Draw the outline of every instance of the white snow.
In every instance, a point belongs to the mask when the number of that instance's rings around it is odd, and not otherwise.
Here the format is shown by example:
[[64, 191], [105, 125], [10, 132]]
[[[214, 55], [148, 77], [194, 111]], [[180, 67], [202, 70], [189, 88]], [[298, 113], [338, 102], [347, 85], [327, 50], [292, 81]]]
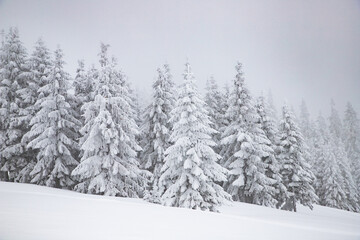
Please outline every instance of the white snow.
[[179, 239], [190, 240], [194, 239], [219, 240], [236, 239], [247, 240], [251, 239], [260, 240], [264, 239], [269, 240], [274, 239], [309, 240], [313, 239], [336, 240], [360, 239], [360, 214], [315, 205], [313, 212], [309, 208], [299, 207], [297, 213], [283, 211], [249, 204], [239, 203], [220, 208], [221, 213], [214, 213], [167, 207], [148, 203], [138, 199], [99, 196], [82, 194], [76, 192], [26, 184], [0, 182], [0, 240], [25, 240], [32, 239], [37, 240], [68, 239], [105, 240], [110, 239], [133, 240], [151, 239], [162, 240], [174, 240]]

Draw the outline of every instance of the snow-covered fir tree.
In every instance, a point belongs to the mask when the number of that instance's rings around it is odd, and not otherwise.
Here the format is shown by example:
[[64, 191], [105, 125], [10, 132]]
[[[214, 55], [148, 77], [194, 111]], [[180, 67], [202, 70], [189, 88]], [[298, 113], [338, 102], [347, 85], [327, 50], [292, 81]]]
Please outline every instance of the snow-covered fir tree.
[[310, 115], [307, 108], [306, 102], [303, 99], [300, 106], [299, 125], [300, 129], [302, 134], [305, 139], [311, 139], [313, 132], [312, 133], [313, 129], [312, 124], [310, 119]]
[[316, 127], [314, 131], [314, 147], [313, 151], [315, 165], [314, 165], [313, 169], [316, 176], [316, 180], [314, 185], [316, 190], [317, 195], [319, 198], [319, 203], [324, 206], [332, 207], [342, 209], [349, 209], [346, 205], [346, 194], [343, 188], [342, 183], [343, 180], [339, 166], [336, 159], [334, 142], [330, 141], [330, 137], [328, 131], [326, 121], [320, 114], [316, 123]]
[[[138, 90], [136, 89], [125, 79], [125, 83], [128, 90], [132, 112], [132, 117], [134, 120], [137, 126], [139, 127], [142, 125], [143, 121], [142, 117], [143, 115], [143, 110], [141, 105], [140, 102]], [[141, 136], [140, 137], [141, 133], [140, 131], [136, 139], [140, 140]]]
[[331, 103], [330, 104], [331, 110], [329, 120], [329, 128], [330, 132], [333, 136], [337, 138], [342, 139], [343, 135], [343, 128], [340, 116], [339, 115], [335, 106], [335, 103], [333, 99], [331, 99]]
[[[31, 130], [30, 122], [31, 120], [41, 108], [41, 103], [36, 101], [39, 99], [44, 97], [45, 92], [39, 92], [38, 90], [46, 84], [52, 68], [52, 63], [50, 55], [50, 52], [41, 38], [35, 43], [35, 48], [29, 60], [29, 67], [31, 75], [28, 79], [28, 86], [22, 90], [22, 94], [26, 102], [27, 106], [24, 116], [26, 119], [27, 125], [27, 130], [22, 139], [22, 143], [26, 146], [30, 140], [27, 133]], [[37, 149], [32, 149], [27, 148], [26, 150], [28, 157], [26, 166], [22, 168], [17, 177], [15, 181], [24, 182], [28, 182], [31, 180], [30, 173], [35, 165], [37, 158], [36, 157], [38, 152]]]
[[268, 94], [266, 100], [267, 104], [269, 108], [269, 113], [271, 118], [275, 120], [277, 123], [279, 119], [278, 114], [277, 108], [276, 108], [272, 93], [271, 89], [270, 91], [269, 89]]
[[343, 129], [344, 134], [343, 136], [344, 140], [345, 148], [348, 158], [349, 158], [352, 171], [352, 174], [358, 190], [360, 193], [360, 122], [354, 109], [350, 103], [347, 103], [345, 113], [343, 124], [344, 130]]
[[[315, 154], [315, 147], [314, 136], [315, 134], [314, 125], [310, 118], [310, 115], [305, 101], [303, 99], [300, 106], [300, 112], [298, 120], [299, 125], [298, 125], [301, 133], [303, 137], [303, 156], [306, 162], [311, 165], [313, 172], [317, 171], [314, 169], [318, 166], [316, 166], [314, 152]], [[313, 182], [313, 188], [316, 182], [315, 178]]]
[[28, 120], [26, 108], [27, 106], [27, 92], [23, 90], [27, 88], [30, 75], [27, 62], [27, 54], [25, 48], [20, 40], [17, 28], [10, 28], [3, 45], [0, 54], [0, 163], [1, 171], [5, 172], [4, 176], [4, 180], [15, 181], [22, 168], [26, 166], [29, 157], [25, 150], [25, 146], [21, 143], [21, 139], [27, 130]]
[[342, 141], [338, 139], [334, 136], [331, 137], [332, 144], [332, 148], [334, 152], [337, 161], [343, 178], [343, 188], [347, 196], [346, 201], [347, 199], [347, 206], [348, 206], [346, 210], [358, 212], [360, 211], [359, 202], [360, 195], [357, 189], [356, 184], [352, 175], [351, 170], [351, 166], [345, 150], [345, 147]]
[[245, 86], [241, 62], [236, 65], [237, 73], [233, 83], [233, 89], [230, 98], [229, 107], [226, 113], [227, 117], [231, 120], [230, 124], [224, 130], [221, 143], [223, 147], [221, 152], [223, 165], [230, 171], [230, 176], [224, 186], [227, 192], [230, 193], [234, 200], [261, 205], [270, 206], [275, 206], [276, 202], [275, 197], [274, 179], [269, 178], [266, 174], [266, 169], [268, 164], [262, 161], [274, 152], [270, 147], [271, 143], [261, 128], [259, 117], [256, 111], [251, 97], [249, 91]]
[[[71, 95], [70, 104], [72, 107], [74, 116], [81, 122], [81, 126], [76, 127], [78, 132], [83, 125], [85, 121], [82, 109], [82, 106], [86, 103], [94, 99], [94, 83], [95, 75], [97, 71], [94, 67], [87, 71], [86, 72], [85, 67], [84, 60], [78, 60], [78, 66], [76, 70], [76, 74], [73, 83], [74, 95]], [[80, 149], [75, 149], [72, 153], [76, 159], [80, 159], [82, 154]]]
[[169, 147], [170, 143], [169, 139], [172, 126], [170, 122], [170, 113], [175, 104], [175, 98], [173, 92], [174, 83], [171, 78], [166, 78], [161, 69], [157, 70], [158, 74], [157, 79], [153, 85], [153, 96], [152, 103], [146, 108], [145, 119], [143, 127], [144, 141], [145, 145], [142, 154], [142, 167], [152, 173], [150, 188], [147, 197], [149, 201], [160, 203], [161, 190], [158, 187], [158, 181], [161, 173], [161, 169], [164, 163], [165, 154], [165, 150]]
[[[229, 83], [226, 83], [223, 89], [223, 98], [224, 100], [222, 104], [224, 113], [226, 113], [227, 110], [229, 106], [229, 101], [228, 101], [230, 97], [230, 88], [228, 84]], [[225, 125], [225, 128], [229, 123], [229, 121], [224, 121], [223, 119], [223, 125]]]
[[[206, 85], [206, 92], [205, 99], [206, 107], [213, 128], [218, 131], [216, 134], [214, 134], [213, 138], [217, 144], [219, 144], [221, 139], [221, 134], [220, 130], [224, 128], [223, 117], [226, 110], [226, 109], [223, 108], [224, 102], [224, 96], [220, 91], [216, 82], [213, 76], [212, 76], [207, 80]], [[219, 152], [220, 145], [215, 149], [217, 153], [218, 152]]]
[[92, 100], [93, 84], [93, 79], [89, 78], [85, 68], [84, 60], [79, 60], [78, 63], [78, 67], [76, 71], [76, 75], [74, 81], [74, 88], [76, 97], [82, 102], [87, 102], [91, 100]]
[[82, 137], [80, 141], [82, 153], [81, 163], [73, 170], [72, 174], [80, 182], [75, 186], [75, 190], [87, 193], [116, 196], [133, 197], [137, 197], [143, 190], [146, 184], [144, 172], [139, 169], [139, 163], [137, 157], [137, 151], [141, 150], [136, 141], [135, 137], [138, 132], [138, 128], [133, 118], [128, 89], [124, 81], [124, 75], [116, 69], [116, 62], [109, 60], [107, 53], [109, 45], [101, 44], [100, 61], [101, 66], [95, 84], [95, 97], [92, 101], [85, 103], [82, 109], [84, 113], [85, 121], [84, 127], [80, 130]]
[[333, 141], [333, 146], [335, 151], [335, 155], [342, 174], [343, 180], [343, 189], [345, 190], [347, 197], [347, 203], [348, 209], [346, 210], [353, 211], [360, 211], [359, 204], [359, 193], [356, 186], [356, 183], [353, 177], [351, 169], [351, 164], [345, 149], [345, 145], [342, 138], [344, 136], [343, 129], [340, 117], [336, 108], [335, 109], [335, 104], [333, 100], [331, 102], [331, 113], [329, 119], [330, 124], [329, 127], [331, 141]]
[[259, 120], [261, 128], [264, 131], [265, 135], [270, 141], [266, 143], [272, 150], [268, 149], [268, 154], [263, 157], [263, 162], [266, 163], [266, 176], [274, 180], [274, 188], [276, 189], [275, 196], [276, 199], [281, 199], [287, 196], [287, 190], [283, 183], [282, 184], [282, 179], [280, 173], [280, 168], [281, 166], [276, 157], [275, 151], [277, 148], [277, 136], [278, 132], [277, 127], [275, 120], [270, 116], [272, 116], [271, 112], [271, 108], [266, 102], [264, 97], [260, 95], [257, 99], [255, 106], [257, 113], [259, 116]]
[[282, 117], [279, 128], [279, 141], [278, 156], [279, 160], [282, 165], [280, 172], [284, 183], [288, 191], [288, 197], [284, 199], [279, 199], [283, 203], [281, 207], [283, 210], [296, 211], [296, 205], [298, 201], [303, 205], [313, 208], [313, 204], [317, 202], [317, 197], [314, 189], [312, 186], [312, 182], [314, 181], [315, 177], [304, 157], [304, 141], [299, 129], [295, 121], [295, 117], [290, 109], [285, 104], [282, 109]]
[[76, 139], [76, 126], [79, 124], [77, 119], [72, 114], [73, 111], [69, 103], [68, 92], [70, 87], [69, 76], [64, 70], [64, 63], [62, 50], [58, 48], [55, 52], [53, 66], [49, 76], [43, 87], [39, 88], [39, 92], [43, 97], [38, 99], [37, 103], [40, 107], [40, 109], [31, 120], [31, 130], [27, 133], [27, 137], [32, 140], [28, 143], [28, 148], [34, 149], [38, 149], [37, 162], [30, 174], [32, 183], [60, 188], [71, 188], [74, 183], [70, 175], [72, 170], [78, 163], [71, 154], [72, 150], [77, 147]]
[[92, 77], [93, 74], [89, 71], [89, 74], [85, 69], [85, 65], [83, 60], [79, 60], [78, 63], [78, 67], [76, 70], [76, 75], [73, 83], [74, 87], [74, 93], [76, 101], [76, 112], [80, 115], [82, 115], [81, 110], [82, 105], [87, 102], [93, 100], [94, 96], [93, 97], [94, 85], [94, 80]]
[[210, 126], [211, 123], [205, 109], [205, 103], [201, 98], [194, 83], [193, 76], [189, 63], [186, 63], [186, 67], [184, 75], [184, 81], [179, 90], [179, 97], [171, 114], [170, 122], [173, 123], [173, 131], [170, 137], [171, 145], [165, 152], [165, 162], [162, 168], [162, 174], [159, 180], [159, 187], [165, 189], [161, 199], [164, 205], [214, 211], [217, 211], [217, 207], [227, 201], [230, 197], [217, 182], [221, 182], [226, 180], [226, 170], [217, 163], [220, 157], [213, 149], [215, 142], [211, 139], [211, 135], [215, 132]]

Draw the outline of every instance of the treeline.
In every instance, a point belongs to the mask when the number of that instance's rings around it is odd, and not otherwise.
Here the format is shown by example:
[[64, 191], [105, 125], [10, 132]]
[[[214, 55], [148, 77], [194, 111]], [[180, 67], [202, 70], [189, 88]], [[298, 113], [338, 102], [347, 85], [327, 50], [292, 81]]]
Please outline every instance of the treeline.
[[312, 208], [314, 203], [350, 211], [360, 211], [360, 131], [358, 117], [349, 102], [342, 121], [332, 101], [329, 121], [320, 115], [315, 121], [311, 119], [303, 101], [298, 119], [287, 105], [283, 106], [279, 117], [270, 97], [253, 97], [245, 85], [241, 63], [237, 64], [232, 86], [221, 91], [213, 77], [209, 79], [204, 99], [198, 92], [190, 64], [186, 62], [182, 85], [175, 87], [168, 64], [157, 69], [157, 78], [153, 85], [153, 95], [151, 104], [143, 109], [126, 77], [117, 67], [116, 59], [108, 55], [109, 45], [101, 44], [99, 59], [100, 66], [86, 69], [84, 61], [80, 61], [74, 80], [64, 69], [63, 52], [58, 48], [52, 55], [42, 40], [38, 40], [31, 55], [27, 54], [16, 28], [11, 28], [2, 42], [0, 52], [0, 160], [1, 180], [6, 181], [28, 183], [74, 190], [85, 193], [127, 197], [140, 197], [152, 202], [170, 206], [217, 211], [217, 207], [232, 200], [295, 211], [298, 203]]

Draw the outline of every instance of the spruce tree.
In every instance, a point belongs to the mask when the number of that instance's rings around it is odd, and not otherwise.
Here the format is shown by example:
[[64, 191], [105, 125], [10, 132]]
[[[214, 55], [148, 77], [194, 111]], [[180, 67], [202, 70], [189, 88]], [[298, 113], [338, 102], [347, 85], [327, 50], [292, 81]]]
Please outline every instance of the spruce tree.
[[303, 99], [300, 106], [299, 125], [300, 129], [304, 139], [308, 140], [311, 139], [313, 133], [312, 130], [313, 130], [312, 127], [310, 117], [307, 107], [306, 103]]
[[[358, 192], [360, 192], [360, 123], [357, 114], [351, 104], [347, 103], [344, 120], [344, 136], [343, 134], [344, 140], [345, 148], [348, 157], [350, 161], [350, 165], [352, 170], [352, 174], [355, 182], [357, 186]], [[360, 204], [360, 199], [359, 202]]]
[[[206, 88], [206, 93], [205, 97], [206, 109], [207, 109], [210, 120], [212, 123], [212, 128], [213, 128], [217, 131], [218, 131], [213, 137], [216, 143], [219, 144], [219, 143], [221, 139], [221, 134], [220, 130], [222, 129], [224, 124], [222, 119], [224, 114], [223, 103], [224, 99], [222, 94], [219, 89], [217, 84], [213, 76], [212, 75], [208, 81], [207, 79]], [[219, 150], [217, 147], [216, 151], [219, 152]]]
[[75, 110], [80, 119], [83, 124], [84, 120], [84, 119], [79, 117], [84, 113], [81, 112], [81, 108], [83, 104], [90, 101], [94, 99], [93, 93], [94, 89], [94, 80], [90, 69], [88, 73], [85, 69], [85, 65], [83, 60], [79, 60], [78, 63], [78, 67], [76, 70], [76, 75], [73, 84], [74, 90]]
[[319, 201], [320, 205], [341, 209], [349, 209], [346, 205], [346, 194], [343, 188], [342, 183], [343, 180], [339, 166], [337, 162], [335, 152], [337, 148], [333, 145], [333, 141], [330, 141], [330, 137], [328, 132], [326, 123], [324, 118], [320, 115], [317, 120], [317, 123], [314, 134], [314, 153], [313, 151], [315, 165], [314, 172], [316, 176], [316, 183], [314, 184]]
[[312, 182], [314, 181], [315, 177], [311, 170], [309, 165], [304, 158], [304, 143], [303, 138], [297, 125], [293, 114], [285, 104], [282, 109], [282, 119], [279, 128], [279, 143], [278, 156], [279, 160], [282, 165], [280, 172], [284, 183], [288, 191], [288, 197], [284, 199], [279, 200], [283, 202], [282, 209], [292, 211], [296, 211], [296, 205], [298, 201], [303, 205], [313, 208], [312, 204], [317, 202], [317, 197], [314, 189], [312, 186]]
[[[222, 100], [220, 105], [221, 105], [220, 111], [221, 113], [220, 125], [219, 123], [220, 128], [217, 131], [221, 133], [223, 132], [230, 123], [231, 119], [230, 121], [229, 116], [226, 115], [226, 113], [229, 107], [230, 90], [228, 84], [226, 83], [223, 89], [224, 90], [220, 92], [222, 96], [221, 98]], [[220, 154], [222, 150], [221, 139], [221, 135], [223, 134], [220, 134], [220, 139], [218, 149], [219, 147], [219, 152]]]
[[335, 137], [339, 139], [342, 139], [343, 135], [343, 131], [342, 133], [343, 128], [340, 116], [339, 115], [335, 106], [335, 103], [333, 99], [331, 99], [331, 104], [330, 102], [331, 110], [329, 120], [329, 129], [331, 134]]
[[186, 67], [184, 75], [185, 82], [181, 85], [179, 92], [179, 97], [171, 114], [170, 122], [173, 123], [173, 131], [170, 137], [171, 145], [165, 152], [165, 162], [162, 168], [162, 174], [159, 180], [160, 188], [166, 189], [161, 198], [163, 205], [214, 211], [217, 211], [217, 207], [222, 204], [230, 197], [217, 182], [226, 180], [226, 170], [217, 163], [220, 157], [213, 149], [215, 142], [211, 139], [211, 135], [215, 132], [210, 126], [211, 123], [204, 107], [205, 103], [201, 98], [194, 83], [193, 76], [189, 63], [186, 63]]
[[242, 70], [242, 66], [239, 62], [236, 66], [237, 73], [234, 82], [233, 90], [230, 97], [229, 107], [226, 114], [231, 123], [225, 129], [223, 133], [221, 142], [223, 146], [221, 154], [223, 156], [222, 165], [226, 167], [230, 172], [230, 176], [224, 186], [227, 192], [231, 194], [234, 200], [261, 205], [272, 206], [276, 204], [275, 196], [274, 179], [269, 178], [266, 174], [266, 169], [268, 164], [262, 161], [270, 155], [273, 151], [270, 146], [271, 142], [266, 136], [260, 125], [259, 116], [254, 107], [252, 99], [249, 92], [244, 83], [244, 79]]
[[[306, 102], [303, 99], [300, 106], [299, 123], [299, 128], [301, 133], [303, 137], [303, 155], [306, 162], [311, 165], [311, 167], [315, 173], [315, 169], [317, 166], [316, 167], [314, 152], [315, 154], [315, 146], [314, 137], [315, 133], [313, 122], [311, 121], [309, 112], [307, 108]], [[316, 182], [315, 178], [313, 182], [313, 188]]]
[[273, 97], [271, 90], [269, 90], [268, 93], [268, 95], [266, 99], [267, 104], [269, 108], [269, 113], [271, 118], [275, 120], [275, 122], [278, 122], [279, 118], [278, 116], [278, 112], [275, 105]]
[[26, 165], [28, 161], [28, 157], [25, 150], [25, 146], [21, 143], [21, 139], [27, 130], [28, 120], [26, 108], [27, 106], [26, 91], [23, 90], [28, 88], [28, 81], [30, 74], [28, 67], [26, 50], [19, 38], [19, 34], [17, 28], [10, 28], [9, 32], [3, 45], [0, 54], [0, 153], [1, 171], [5, 172], [4, 176], [4, 180], [15, 181], [19, 173]]
[[278, 131], [276, 123], [272, 116], [270, 106], [266, 102], [264, 97], [260, 95], [257, 99], [255, 107], [258, 115], [259, 115], [259, 120], [261, 128], [264, 131], [265, 135], [269, 141], [267, 144], [270, 148], [267, 152], [268, 154], [263, 157], [263, 162], [266, 163], [266, 169], [265, 173], [268, 178], [273, 179], [274, 185], [273, 185], [276, 190], [274, 198], [281, 199], [287, 196], [287, 190], [283, 183], [282, 184], [282, 179], [280, 174], [281, 166], [276, 157], [276, 153], [277, 145], [278, 141], [277, 140]]
[[81, 149], [83, 153], [80, 164], [73, 170], [72, 175], [80, 182], [74, 187], [78, 192], [115, 196], [132, 197], [137, 197], [143, 190], [145, 186], [145, 178], [142, 171], [138, 167], [137, 151], [141, 150], [136, 141], [135, 136], [139, 131], [133, 118], [128, 89], [125, 84], [124, 75], [120, 72], [116, 70], [116, 62], [109, 60], [107, 54], [109, 45], [101, 44], [100, 61], [100, 68], [97, 79], [95, 79], [95, 97], [92, 101], [86, 102], [82, 108], [85, 119], [85, 124], [81, 130], [82, 138], [80, 139]]
[[[78, 99], [80, 102], [84, 103], [89, 101], [93, 99], [93, 92], [94, 88], [93, 83], [94, 85], [93, 80], [91, 77], [91, 73], [86, 72], [85, 67], [84, 60], [79, 60], [78, 63], [78, 67], [76, 71], [76, 75], [74, 81], [74, 85], [75, 95]], [[89, 72], [93, 71], [91, 70], [91, 68]]]
[[[28, 132], [31, 130], [30, 120], [35, 116], [37, 112], [41, 109], [40, 102], [37, 102], [39, 99], [44, 97], [44, 92], [38, 91], [41, 88], [47, 83], [52, 67], [52, 62], [50, 56], [50, 52], [41, 38], [35, 43], [35, 48], [29, 60], [29, 67], [31, 76], [28, 80], [28, 86], [22, 90], [22, 94], [27, 103], [27, 107], [24, 116], [28, 125], [25, 133], [22, 139], [22, 143], [26, 146], [30, 141]], [[31, 180], [30, 173], [36, 164], [38, 151], [37, 149], [26, 148], [28, 158], [26, 166], [22, 168], [17, 177], [16, 180], [20, 182], [28, 182]]]
[[39, 93], [44, 97], [38, 99], [36, 104], [40, 106], [40, 109], [31, 120], [31, 130], [27, 133], [27, 137], [32, 140], [28, 143], [28, 148], [34, 149], [38, 149], [37, 162], [30, 174], [32, 183], [59, 188], [71, 188], [74, 183], [70, 176], [71, 171], [78, 163], [71, 154], [72, 150], [77, 147], [76, 139], [76, 128], [78, 121], [72, 114], [71, 104], [69, 104], [68, 91], [70, 87], [69, 80], [69, 76], [64, 70], [64, 63], [62, 50], [58, 48], [55, 52], [55, 57], [49, 77], [44, 86], [39, 89]]
[[144, 150], [142, 153], [142, 167], [152, 173], [151, 183], [148, 195], [147, 197], [149, 201], [160, 203], [160, 196], [162, 193], [160, 189], [158, 189], [158, 181], [161, 173], [161, 169], [164, 163], [165, 154], [165, 150], [169, 147], [170, 143], [169, 139], [171, 131], [172, 125], [169, 121], [171, 111], [174, 107], [175, 103], [175, 99], [173, 93], [173, 88], [174, 84], [171, 78], [166, 77], [160, 68], [157, 70], [158, 74], [157, 80], [153, 83], [153, 99], [151, 104], [147, 107], [143, 129], [145, 143]]
[[357, 189], [356, 184], [351, 171], [351, 164], [345, 149], [345, 146], [342, 137], [344, 136], [342, 124], [337, 110], [334, 102], [332, 99], [331, 104], [331, 114], [329, 118], [330, 123], [329, 128], [331, 141], [333, 141], [333, 145], [335, 149], [335, 154], [338, 164], [340, 168], [343, 179], [343, 188], [346, 193], [347, 197], [347, 203], [348, 209], [346, 210], [353, 211], [360, 211], [358, 200], [359, 198], [359, 193]]

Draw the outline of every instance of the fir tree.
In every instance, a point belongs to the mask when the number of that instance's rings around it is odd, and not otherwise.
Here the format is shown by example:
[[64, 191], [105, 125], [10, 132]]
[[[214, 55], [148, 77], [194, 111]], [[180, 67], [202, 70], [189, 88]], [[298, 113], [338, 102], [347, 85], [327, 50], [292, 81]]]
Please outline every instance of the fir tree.
[[[142, 117], [143, 115], [143, 111], [142, 107], [140, 103], [138, 90], [133, 88], [129, 82], [127, 82], [126, 81], [129, 94], [131, 108], [132, 110], [132, 117], [134, 120], [137, 126], [139, 127], [142, 125], [143, 121]], [[141, 133], [140, 132], [137, 136], [137, 139], [140, 140], [141, 136], [140, 137]]]
[[[76, 71], [76, 75], [73, 83], [74, 87], [74, 95], [76, 103], [76, 104], [75, 108], [78, 115], [82, 115], [81, 108], [83, 104], [90, 101], [94, 99], [93, 93], [94, 91], [94, 81], [93, 74], [91, 69], [87, 72], [86, 73], [84, 61], [79, 59], [78, 63], [78, 67]], [[85, 119], [82, 119], [82, 123], [83, 121]]]
[[92, 92], [93, 94], [93, 79], [87, 75], [92, 75], [87, 73], [85, 69], [85, 65], [83, 60], [79, 60], [78, 63], [78, 67], [76, 71], [76, 75], [74, 81], [74, 85], [75, 95], [79, 100], [81, 102], [87, 102], [93, 99]]
[[[206, 92], [205, 99], [206, 107], [213, 128], [218, 131], [213, 137], [215, 141], [218, 145], [221, 139], [221, 134], [220, 129], [224, 128], [223, 127], [223, 121], [222, 119], [224, 114], [223, 103], [224, 101], [223, 96], [219, 89], [217, 84], [214, 78], [211, 76], [209, 80], [207, 81], [206, 86]], [[216, 149], [217, 151], [218, 153], [218, 149]]]
[[222, 94], [224, 96], [222, 97], [223, 101], [221, 105], [222, 111], [222, 119], [221, 124], [222, 128], [220, 129], [221, 133], [230, 123], [230, 119], [226, 116], [226, 112], [229, 107], [230, 91], [228, 84], [226, 83], [224, 87], [224, 90]]
[[[306, 102], [303, 99], [302, 102], [300, 106], [299, 125], [300, 131], [303, 137], [303, 155], [306, 162], [311, 165], [312, 169], [316, 168], [315, 157], [314, 155], [315, 151], [314, 132], [314, 128], [313, 124], [310, 119], [310, 115], [307, 108]], [[316, 181], [314, 179], [313, 183], [314, 185]]]
[[265, 98], [261, 95], [257, 100], [255, 107], [257, 112], [259, 116], [259, 120], [261, 128], [264, 132], [266, 137], [270, 140], [267, 144], [270, 148], [267, 153], [263, 158], [263, 162], [266, 163], [266, 173], [265, 171], [266, 176], [273, 180], [274, 184], [276, 191], [274, 198], [281, 199], [287, 196], [287, 190], [283, 183], [282, 184], [282, 179], [280, 173], [280, 169], [281, 165], [280, 165], [276, 156], [275, 150], [277, 149], [277, 136], [278, 132], [277, 127], [275, 121], [272, 117], [270, 106], [265, 102]]
[[275, 120], [275, 122], [278, 122], [279, 118], [278, 116], [278, 112], [275, 105], [273, 97], [271, 90], [269, 90], [268, 93], [268, 95], [266, 99], [267, 104], [269, 108], [269, 113], [271, 118]]
[[341, 139], [343, 136], [343, 131], [342, 133], [343, 128], [341, 120], [339, 115], [335, 107], [335, 103], [333, 99], [331, 99], [331, 111], [329, 119], [330, 124], [329, 125], [329, 129], [331, 134], [335, 137]]
[[239, 62], [236, 67], [237, 74], [234, 80], [234, 84], [232, 93], [230, 97], [229, 107], [226, 113], [227, 117], [231, 120], [230, 124], [225, 129], [223, 133], [221, 142], [223, 146], [221, 153], [223, 157], [223, 166], [230, 170], [230, 176], [224, 186], [227, 192], [231, 194], [234, 200], [261, 205], [272, 206], [276, 204], [274, 187], [275, 181], [266, 175], [266, 167], [269, 165], [262, 161], [270, 155], [273, 151], [269, 145], [271, 145], [270, 140], [266, 137], [264, 132], [261, 128], [259, 120], [259, 116], [256, 112], [249, 92], [244, 83], [244, 79], [242, 70], [242, 66]]
[[[40, 104], [37, 100], [44, 97], [44, 92], [37, 91], [44, 86], [47, 82], [52, 68], [52, 64], [50, 56], [50, 53], [43, 40], [39, 39], [35, 44], [35, 48], [29, 60], [29, 65], [31, 76], [28, 80], [28, 86], [22, 90], [22, 95], [25, 96], [24, 99], [27, 104], [27, 107], [24, 116], [26, 118], [27, 126], [26, 132], [22, 139], [22, 143], [26, 146], [30, 141], [27, 134], [31, 129], [30, 122], [31, 120], [41, 108]], [[31, 181], [30, 174], [36, 163], [36, 157], [38, 153], [37, 149], [31, 149], [27, 148], [26, 151], [28, 156], [28, 160], [26, 166], [22, 168], [17, 177], [16, 180], [20, 182], [27, 182]]]
[[171, 78], [167, 78], [163, 73], [160, 67], [157, 71], [159, 76], [153, 85], [153, 100], [146, 110], [144, 125], [143, 127], [145, 143], [144, 150], [142, 154], [142, 167], [152, 173], [151, 184], [149, 194], [147, 197], [150, 202], [160, 202], [161, 191], [158, 187], [158, 182], [163, 164], [164, 165], [165, 151], [170, 145], [169, 139], [172, 126], [169, 120], [171, 111], [174, 107], [175, 103], [175, 99], [173, 93], [173, 88], [174, 84]]
[[142, 171], [138, 168], [137, 151], [141, 150], [136, 141], [135, 136], [138, 131], [136, 124], [132, 116], [132, 112], [128, 90], [125, 83], [123, 74], [115, 69], [116, 65], [116, 61], [109, 61], [107, 54], [108, 45], [101, 44], [100, 63], [101, 67], [96, 81], [95, 90], [95, 97], [92, 101], [85, 103], [82, 109], [84, 113], [85, 121], [84, 127], [80, 131], [83, 137], [80, 139], [81, 149], [83, 153], [80, 164], [73, 170], [72, 175], [78, 179], [80, 183], [75, 186], [75, 190], [82, 192], [115, 196], [136, 197], [142, 192], [145, 185], [145, 178]]
[[346, 205], [346, 194], [341, 183], [343, 182], [342, 177], [340, 169], [336, 159], [335, 152], [336, 148], [331, 140], [328, 132], [326, 123], [324, 118], [320, 115], [317, 120], [317, 124], [314, 135], [314, 153], [313, 151], [315, 165], [314, 172], [316, 176], [316, 180], [315, 187], [317, 195], [319, 198], [319, 203], [324, 206], [327, 206], [342, 209], [349, 209]]
[[39, 89], [39, 93], [44, 97], [38, 99], [36, 104], [40, 106], [40, 110], [36, 114], [31, 120], [31, 130], [27, 133], [27, 137], [31, 140], [28, 145], [29, 148], [38, 150], [37, 158], [37, 162], [30, 174], [32, 178], [31, 182], [41, 185], [60, 188], [71, 188], [74, 183], [70, 176], [71, 171], [78, 163], [70, 153], [77, 145], [75, 140], [76, 136], [76, 126], [78, 122], [72, 114], [72, 110], [69, 103], [68, 92], [70, 87], [68, 74], [63, 69], [64, 62], [62, 50], [58, 48], [55, 52], [55, 57], [50, 75], [44, 86]]
[[[357, 185], [358, 192], [360, 192], [360, 125], [359, 120], [355, 111], [350, 103], [347, 103], [345, 114], [344, 123], [344, 139], [345, 149], [347, 153], [348, 158], [349, 158], [353, 176], [354, 180]], [[360, 199], [359, 202], [360, 204]]]
[[9, 32], [3, 45], [0, 54], [0, 151], [1, 171], [5, 172], [5, 180], [15, 181], [17, 176], [23, 167], [25, 167], [28, 161], [28, 157], [25, 150], [25, 146], [21, 143], [21, 139], [27, 129], [28, 121], [26, 109], [27, 105], [26, 92], [24, 89], [28, 88], [28, 81], [30, 74], [27, 64], [27, 57], [26, 50], [20, 40], [18, 30], [15, 28], [10, 28]]
[[312, 204], [318, 201], [314, 189], [311, 185], [315, 178], [315, 177], [311, 170], [309, 165], [304, 158], [304, 143], [303, 138], [297, 125], [293, 114], [285, 104], [282, 109], [282, 118], [279, 129], [279, 152], [278, 154], [279, 160], [282, 165], [280, 172], [282, 176], [283, 182], [288, 191], [288, 198], [279, 200], [283, 202], [282, 209], [292, 211], [296, 211], [296, 205], [298, 201], [303, 205], [313, 208]]
[[334, 101], [331, 101], [331, 114], [329, 118], [330, 123], [329, 128], [331, 141], [333, 141], [333, 145], [335, 152], [336, 159], [341, 171], [341, 174], [343, 178], [343, 188], [347, 196], [347, 203], [348, 209], [346, 210], [353, 211], [360, 211], [358, 200], [359, 202], [359, 194], [354, 179], [351, 172], [350, 161], [345, 150], [345, 146], [342, 140], [342, 138], [344, 135], [342, 131], [343, 129], [341, 121], [335, 105]]
[[193, 78], [189, 63], [186, 63], [186, 69], [184, 75], [185, 82], [181, 86], [176, 106], [171, 113], [171, 117], [170, 122], [173, 123], [173, 131], [170, 137], [172, 144], [166, 151], [165, 163], [162, 169], [162, 174], [160, 178], [160, 188], [166, 189], [162, 196], [162, 202], [164, 205], [214, 211], [217, 211], [217, 207], [225, 202], [229, 197], [227, 193], [216, 182], [226, 180], [226, 170], [220, 166], [217, 162], [220, 156], [214, 152], [213, 148], [215, 144], [211, 138], [211, 134], [215, 132], [210, 126], [211, 123], [204, 108], [205, 104], [198, 94]]

